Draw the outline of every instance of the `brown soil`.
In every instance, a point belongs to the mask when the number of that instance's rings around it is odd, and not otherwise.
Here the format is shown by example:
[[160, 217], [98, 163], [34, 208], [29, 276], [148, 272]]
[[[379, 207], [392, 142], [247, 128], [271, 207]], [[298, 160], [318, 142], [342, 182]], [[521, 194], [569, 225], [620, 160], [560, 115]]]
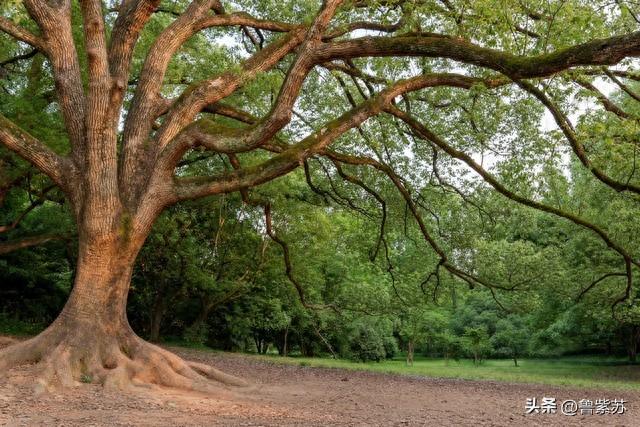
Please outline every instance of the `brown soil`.
[[[216, 395], [207, 395], [162, 388], [127, 393], [105, 390], [101, 385], [81, 384], [62, 393], [34, 396], [32, 379], [29, 368], [12, 369], [8, 374], [9, 381], [0, 382], [0, 425], [17, 426], [260, 426], [427, 426], [589, 425], [640, 426], [640, 393], [556, 388], [546, 386], [412, 377], [342, 370], [287, 366], [262, 361], [248, 356], [179, 349], [171, 349], [186, 359], [205, 363], [252, 381], [253, 385], [244, 389], [231, 388]], [[523, 415], [526, 397], [554, 396], [560, 401], [567, 399], [625, 398], [627, 412], [622, 415], [588, 415], [571, 417], [563, 415]]]

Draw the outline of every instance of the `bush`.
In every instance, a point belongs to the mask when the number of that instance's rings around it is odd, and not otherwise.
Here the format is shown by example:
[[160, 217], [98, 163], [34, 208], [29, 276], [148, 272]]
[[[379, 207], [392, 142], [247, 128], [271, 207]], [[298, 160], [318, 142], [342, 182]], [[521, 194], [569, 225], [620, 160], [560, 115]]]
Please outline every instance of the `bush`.
[[209, 327], [205, 322], [195, 327], [190, 327], [184, 330], [183, 338], [187, 343], [192, 344], [203, 345], [207, 341], [209, 333]]
[[386, 357], [386, 352], [384, 342], [382, 338], [376, 329], [370, 325], [362, 324], [358, 324], [349, 336], [349, 357], [354, 360], [363, 362], [374, 361], [378, 362]]
[[45, 329], [45, 325], [35, 322], [29, 322], [10, 316], [5, 313], [0, 312], [0, 333], [11, 335], [36, 335]]
[[397, 355], [399, 351], [398, 343], [395, 337], [391, 335], [385, 335], [382, 339], [385, 352], [385, 358], [390, 359]]

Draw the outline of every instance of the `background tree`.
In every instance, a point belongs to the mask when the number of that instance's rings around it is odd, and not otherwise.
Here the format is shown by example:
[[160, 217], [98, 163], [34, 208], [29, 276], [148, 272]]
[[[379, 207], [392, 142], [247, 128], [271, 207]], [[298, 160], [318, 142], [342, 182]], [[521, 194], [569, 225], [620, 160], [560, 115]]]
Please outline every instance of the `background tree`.
[[530, 341], [530, 331], [524, 320], [520, 317], [515, 316], [511, 316], [504, 319], [499, 320], [496, 325], [496, 333], [491, 337], [492, 345], [499, 352], [503, 352], [513, 359], [515, 366], [518, 366], [518, 358], [527, 352]]

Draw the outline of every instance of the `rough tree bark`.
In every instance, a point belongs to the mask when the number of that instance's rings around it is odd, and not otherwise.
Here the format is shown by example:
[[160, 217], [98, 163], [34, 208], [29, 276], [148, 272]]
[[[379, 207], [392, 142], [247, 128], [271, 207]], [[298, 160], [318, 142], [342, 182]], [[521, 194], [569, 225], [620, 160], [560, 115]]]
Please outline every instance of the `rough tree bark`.
[[[72, 385], [82, 378], [121, 388], [137, 385], [158, 385], [212, 391], [219, 383], [241, 385], [245, 382], [204, 365], [188, 362], [141, 339], [132, 330], [125, 314], [133, 263], [155, 220], [165, 207], [184, 200], [249, 189], [290, 172], [311, 156], [322, 155], [341, 162], [374, 167], [386, 174], [404, 195], [426, 239], [452, 275], [470, 283], [482, 281], [456, 268], [420, 221], [420, 215], [401, 180], [388, 166], [330, 152], [327, 147], [337, 138], [373, 116], [386, 112], [401, 116], [393, 107], [394, 99], [410, 92], [438, 86], [468, 89], [478, 84], [493, 87], [524, 79], [546, 77], [571, 68], [586, 65], [609, 65], [640, 54], [640, 32], [596, 40], [543, 55], [524, 57], [480, 46], [458, 37], [411, 32], [393, 35], [401, 26], [381, 27], [366, 23], [349, 26], [348, 31], [331, 31], [330, 23], [343, 1], [325, 0], [312, 23], [291, 24], [254, 18], [246, 13], [226, 14], [218, 0], [194, 0], [159, 35], [148, 52], [129, 107], [123, 107], [134, 49], [143, 28], [158, 6], [160, 0], [122, 0], [112, 27], [108, 29], [102, 0], [79, 0], [84, 39], [81, 47], [75, 45], [72, 18], [73, 9], [71, 0], [26, 0], [22, 1], [39, 32], [34, 33], [0, 16], [0, 30], [45, 55], [53, 75], [59, 107], [63, 116], [71, 147], [69, 155], [60, 155], [0, 114], [0, 142], [49, 176], [65, 194], [73, 208], [79, 236], [79, 255], [73, 290], [60, 316], [40, 336], [0, 349], [0, 373], [20, 364], [32, 363], [40, 371], [39, 390]], [[426, 74], [392, 83], [295, 144], [278, 144], [273, 139], [291, 120], [293, 108], [306, 77], [315, 66], [349, 64], [354, 57], [419, 56], [449, 59], [485, 68], [497, 73], [493, 78], [477, 78], [456, 74]], [[184, 42], [201, 30], [220, 26], [249, 28], [283, 34], [231, 71], [192, 84], [180, 97], [169, 101], [160, 94], [168, 64]], [[262, 73], [274, 68], [290, 55], [294, 57], [269, 114], [244, 128], [226, 128], [198, 115], [207, 109], [220, 112], [219, 103]], [[230, 155], [261, 149], [272, 156], [262, 163], [213, 176], [179, 177], [175, 170], [184, 155], [195, 148]], [[372, 37], [351, 37], [349, 33], [360, 28], [373, 28], [389, 34]], [[631, 257], [594, 228], [571, 217], [575, 223], [593, 230], [630, 261]], [[450, 156], [469, 160], [450, 149]], [[120, 119], [124, 116], [124, 130], [120, 132]], [[357, 5], [345, 2], [344, 9]], [[304, 354], [311, 352], [300, 343]], [[603, 176], [604, 184], [613, 183]]]

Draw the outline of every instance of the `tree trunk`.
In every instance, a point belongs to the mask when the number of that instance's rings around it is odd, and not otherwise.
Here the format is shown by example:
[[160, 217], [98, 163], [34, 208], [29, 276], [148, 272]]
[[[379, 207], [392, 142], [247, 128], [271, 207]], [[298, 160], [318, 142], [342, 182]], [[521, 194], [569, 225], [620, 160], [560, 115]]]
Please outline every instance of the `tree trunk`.
[[101, 348], [121, 340], [128, 340], [135, 335], [129, 325], [126, 314], [126, 305], [132, 271], [137, 251], [135, 242], [126, 249], [117, 244], [118, 236], [114, 236], [103, 243], [90, 243], [81, 238], [75, 281], [70, 296], [61, 313], [51, 326], [42, 335], [49, 337], [56, 336], [68, 343], [71, 348], [83, 352], [90, 352], [92, 347]]
[[212, 310], [215, 306], [215, 300], [211, 298], [211, 296], [207, 294], [204, 297], [202, 301], [201, 308], [196, 317], [189, 327], [187, 329], [191, 331], [199, 333], [202, 327], [208, 319], [210, 314]]
[[628, 350], [628, 356], [629, 362], [634, 363], [636, 363], [637, 359], [637, 352], [635, 348], [629, 347]]
[[408, 366], [413, 366], [414, 350], [414, 344], [413, 340], [409, 340], [408, 343], [407, 355], [407, 359], [406, 362]]
[[162, 292], [158, 291], [154, 299], [154, 303], [152, 309], [150, 321], [149, 338], [151, 342], [158, 342], [160, 337], [160, 330], [162, 322], [166, 309], [167, 303], [167, 299], [163, 297]]
[[37, 388], [39, 392], [54, 388], [72, 386], [79, 380], [86, 382], [97, 382], [120, 389], [127, 388], [132, 385], [154, 384], [205, 391], [218, 390], [206, 377], [228, 384], [245, 385], [244, 381], [218, 371], [206, 365], [186, 362], [169, 352], [146, 342], [137, 336], [130, 327], [126, 313], [126, 304], [134, 262], [143, 239], [123, 239], [116, 231], [102, 239], [89, 238], [81, 229], [78, 260], [74, 284], [69, 299], [57, 319], [41, 334], [31, 339], [0, 350], [0, 373], [14, 366], [26, 363], [36, 363], [41, 369]]
[[289, 327], [288, 325], [285, 329], [284, 334], [284, 339], [282, 356], [285, 357], [287, 357], [288, 353], [288, 335]]
[[628, 339], [627, 351], [629, 359], [629, 362], [633, 363], [637, 363], [637, 354], [640, 338], [640, 327], [632, 326], [630, 332]]
[[282, 333], [277, 334], [277, 338], [275, 340], [274, 345], [276, 346], [279, 356], [286, 357], [287, 353], [287, 346], [288, 334], [289, 326], [286, 326]]

